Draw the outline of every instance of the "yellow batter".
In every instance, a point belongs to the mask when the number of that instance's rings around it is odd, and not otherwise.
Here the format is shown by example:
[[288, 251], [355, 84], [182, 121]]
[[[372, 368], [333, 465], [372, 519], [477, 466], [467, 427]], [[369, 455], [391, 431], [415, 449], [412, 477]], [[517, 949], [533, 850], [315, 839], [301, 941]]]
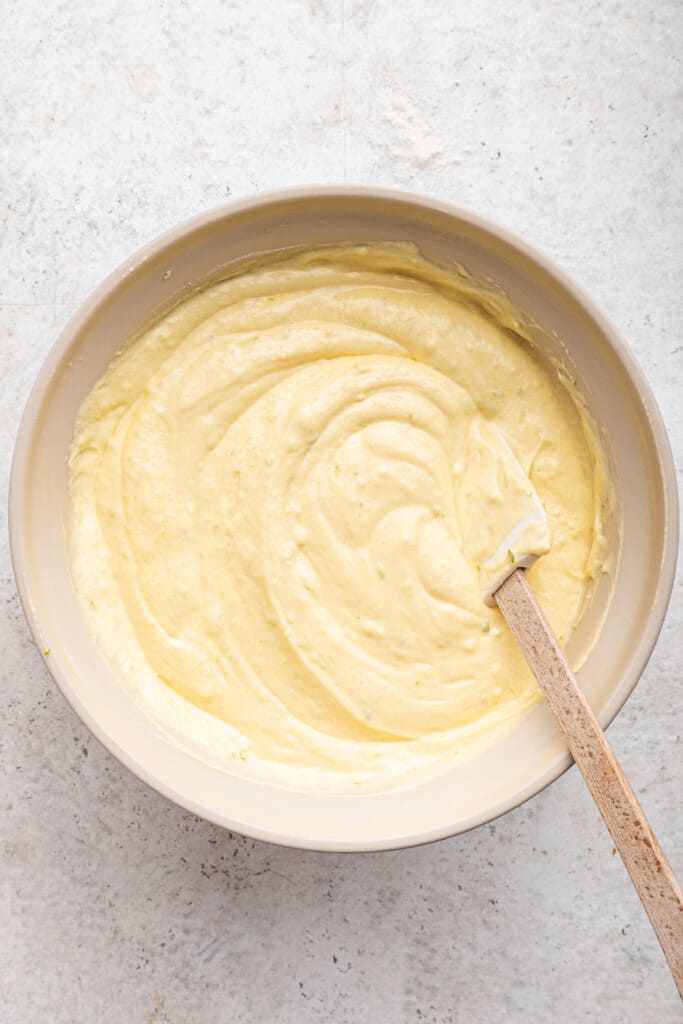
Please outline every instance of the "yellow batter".
[[[95, 634], [147, 711], [182, 745], [216, 764], [300, 787], [396, 786], [433, 772], [491, 736], [538, 700], [538, 691], [500, 614], [482, 601], [482, 562], [496, 536], [497, 514], [537, 493], [547, 513], [553, 546], [531, 571], [534, 589], [561, 640], [566, 640], [578, 620], [604, 556], [602, 458], [580, 406], [553, 367], [538, 360], [506, 302], [477, 290], [469, 278], [435, 269], [407, 245], [319, 250], [279, 259], [201, 291], [182, 303], [123, 351], [87, 399], [78, 418], [70, 460], [71, 540], [75, 583]], [[528, 543], [543, 553], [551, 537], [537, 534]]]

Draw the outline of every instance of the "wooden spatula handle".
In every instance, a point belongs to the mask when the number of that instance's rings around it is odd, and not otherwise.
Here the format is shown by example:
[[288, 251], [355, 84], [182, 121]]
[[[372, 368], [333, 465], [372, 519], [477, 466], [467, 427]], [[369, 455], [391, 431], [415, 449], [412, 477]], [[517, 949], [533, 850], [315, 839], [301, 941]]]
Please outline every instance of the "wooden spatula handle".
[[522, 569], [514, 571], [495, 593], [495, 597], [566, 739], [571, 752], [603, 817], [648, 915], [668, 962], [679, 993], [683, 999], [683, 894], [670, 866], [606, 738], [576, 680], [553, 632], [539, 607]]

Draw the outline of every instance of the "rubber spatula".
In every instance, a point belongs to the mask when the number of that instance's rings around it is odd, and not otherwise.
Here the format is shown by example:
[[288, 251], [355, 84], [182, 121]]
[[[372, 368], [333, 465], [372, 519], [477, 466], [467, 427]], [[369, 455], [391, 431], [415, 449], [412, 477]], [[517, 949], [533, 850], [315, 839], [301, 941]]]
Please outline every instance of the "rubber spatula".
[[[679, 993], [683, 999], [683, 893], [631, 787], [578, 683], [558, 642], [535, 597], [525, 571], [549, 549], [551, 541], [545, 511], [529, 480], [500, 435], [476, 438], [476, 457], [480, 460], [478, 478], [484, 493], [462, 495], [471, 535], [463, 538], [479, 569], [483, 594], [487, 604], [497, 604], [513, 633], [599, 809], [647, 913], [668, 962]], [[495, 485], [487, 490], [486, 481], [495, 477]], [[501, 458], [501, 444], [505, 449], [505, 458]]]

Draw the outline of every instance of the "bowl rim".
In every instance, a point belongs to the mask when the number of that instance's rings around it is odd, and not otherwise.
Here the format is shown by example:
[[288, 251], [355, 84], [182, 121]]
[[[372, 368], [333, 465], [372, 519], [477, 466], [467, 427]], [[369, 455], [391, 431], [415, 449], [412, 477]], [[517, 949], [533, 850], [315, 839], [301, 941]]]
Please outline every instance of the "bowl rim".
[[271, 829], [256, 827], [199, 804], [180, 793], [164, 779], [152, 773], [114, 740], [93, 716], [72, 687], [68, 675], [54, 659], [50, 660], [39, 644], [40, 623], [34, 602], [22, 521], [22, 511], [30, 458], [38, 420], [52, 377], [72, 341], [117, 285], [144, 263], [158, 256], [170, 245], [197, 230], [234, 214], [293, 200], [360, 198], [406, 204], [454, 217], [516, 249], [567, 290], [597, 326], [636, 387], [649, 422], [659, 462], [664, 500], [663, 552], [654, 600], [636, 651], [628, 663], [619, 697], [609, 699], [598, 715], [601, 726], [606, 729], [629, 698], [646, 667], [663, 626], [675, 578], [679, 540], [679, 504], [675, 465], [670, 442], [654, 393], [640, 365], [619, 332], [578, 283], [536, 247], [496, 223], [469, 210], [430, 195], [407, 190], [342, 183], [274, 189], [231, 200], [183, 220], [146, 243], [118, 265], [97, 285], [69, 318], [45, 358], [30, 391], [19, 424], [11, 464], [8, 499], [10, 555], [19, 597], [31, 634], [50, 673], [65, 699], [96, 739], [134, 775], [176, 805], [219, 826], [253, 838], [294, 848], [333, 852], [372, 852], [418, 846], [460, 834], [492, 821], [529, 800], [559, 778], [574, 762], [568, 751], [526, 786], [466, 820], [398, 837], [379, 839], [310, 839]]

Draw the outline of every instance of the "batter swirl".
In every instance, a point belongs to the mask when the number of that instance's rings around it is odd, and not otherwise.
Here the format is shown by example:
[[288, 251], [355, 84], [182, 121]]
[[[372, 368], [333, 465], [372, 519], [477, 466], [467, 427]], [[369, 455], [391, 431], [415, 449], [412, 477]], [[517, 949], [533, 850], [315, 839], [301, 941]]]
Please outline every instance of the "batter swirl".
[[[561, 640], [575, 627], [604, 554], [602, 517], [606, 491], [600, 451], [577, 401], [550, 365], [539, 361], [507, 303], [477, 289], [468, 278], [433, 268], [406, 245], [313, 251], [270, 262], [191, 296], [124, 350], [88, 398], [78, 418], [70, 460], [71, 538], [74, 578], [92, 629], [130, 687], [163, 729], [196, 753], [232, 770], [252, 772], [295, 786], [398, 785], [437, 769], [484, 740], [539, 699], [534, 683], [500, 615], [482, 601], [480, 571], [502, 501], [526, 500], [532, 485], [545, 506], [552, 535], [551, 551], [532, 569], [535, 590]], [[539, 553], [548, 549], [550, 536], [534, 538]]]

